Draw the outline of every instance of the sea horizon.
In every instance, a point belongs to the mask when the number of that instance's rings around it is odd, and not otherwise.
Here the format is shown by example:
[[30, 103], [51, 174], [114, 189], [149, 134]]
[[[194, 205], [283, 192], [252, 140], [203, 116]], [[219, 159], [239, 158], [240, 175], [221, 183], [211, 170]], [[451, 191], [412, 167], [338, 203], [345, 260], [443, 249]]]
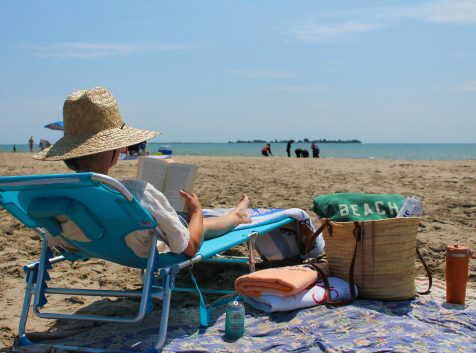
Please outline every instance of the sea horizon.
[[[348, 142], [344, 143], [318, 143], [321, 158], [379, 159], [390, 160], [476, 160], [476, 143], [353, 143]], [[150, 142], [147, 148], [151, 154], [157, 153], [161, 146], [169, 146], [175, 156], [231, 156], [256, 157], [261, 156], [261, 149], [265, 143], [210, 142]], [[274, 156], [286, 157], [286, 142], [271, 143], [271, 149]], [[294, 151], [296, 148], [307, 149], [312, 158], [311, 143], [292, 143], [291, 156], [295, 157]], [[0, 152], [13, 152], [13, 144], [0, 144]], [[16, 152], [29, 152], [28, 144], [16, 144]], [[39, 152], [39, 147], [35, 144], [34, 152]]]

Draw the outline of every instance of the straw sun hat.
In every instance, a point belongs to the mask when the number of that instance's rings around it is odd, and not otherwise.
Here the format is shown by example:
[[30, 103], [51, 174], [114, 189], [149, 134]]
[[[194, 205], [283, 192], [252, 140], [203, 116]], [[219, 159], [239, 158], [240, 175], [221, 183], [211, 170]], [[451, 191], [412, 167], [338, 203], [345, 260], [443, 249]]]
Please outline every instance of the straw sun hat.
[[161, 132], [147, 131], [125, 126], [120, 114], [118, 105], [113, 95], [106, 88], [97, 87], [92, 89], [73, 92], [66, 100], [63, 107], [64, 136], [53, 145], [37, 154], [32, 158], [44, 160], [62, 160], [99, 153], [136, 144], [157, 136]]

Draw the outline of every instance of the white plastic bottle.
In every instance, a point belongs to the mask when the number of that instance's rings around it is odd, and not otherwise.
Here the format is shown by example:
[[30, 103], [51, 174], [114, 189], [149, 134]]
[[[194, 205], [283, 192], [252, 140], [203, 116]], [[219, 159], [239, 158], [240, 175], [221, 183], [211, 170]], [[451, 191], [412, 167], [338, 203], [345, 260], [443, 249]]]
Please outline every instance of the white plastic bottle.
[[413, 195], [412, 198], [408, 197], [406, 199], [404, 203], [397, 216], [398, 217], [418, 217], [422, 215], [422, 202], [417, 196]]

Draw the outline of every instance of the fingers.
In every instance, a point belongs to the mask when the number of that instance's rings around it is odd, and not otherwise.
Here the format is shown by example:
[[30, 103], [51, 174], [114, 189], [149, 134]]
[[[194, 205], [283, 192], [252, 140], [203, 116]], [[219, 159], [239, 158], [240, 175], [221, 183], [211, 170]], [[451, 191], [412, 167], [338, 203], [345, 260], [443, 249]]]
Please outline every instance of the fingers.
[[180, 195], [184, 198], [191, 201], [192, 200], [197, 200], [198, 202], [198, 196], [193, 192], [190, 194], [182, 190], [179, 190]]
[[181, 196], [182, 197], [188, 200], [192, 199], [193, 197], [193, 196], [186, 192], [182, 190], [179, 190], [179, 192]]

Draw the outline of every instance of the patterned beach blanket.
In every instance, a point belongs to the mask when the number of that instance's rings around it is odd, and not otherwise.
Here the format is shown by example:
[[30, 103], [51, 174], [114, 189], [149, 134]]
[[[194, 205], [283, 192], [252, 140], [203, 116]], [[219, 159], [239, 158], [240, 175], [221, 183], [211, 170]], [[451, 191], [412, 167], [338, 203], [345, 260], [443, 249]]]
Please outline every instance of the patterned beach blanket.
[[[388, 302], [368, 300], [358, 300], [352, 305], [336, 308], [318, 306], [295, 311], [267, 314], [257, 311], [250, 306], [246, 306], [245, 336], [235, 341], [228, 341], [224, 335], [225, 315], [224, 310], [217, 310], [213, 318], [214, 322], [212, 327], [198, 329], [198, 310], [194, 308], [172, 309], [164, 352], [402, 352], [475, 352], [476, 342], [476, 291], [468, 291], [467, 306], [444, 304], [445, 297], [444, 284], [436, 280], [431, 294], [400, 302]], [[158, 334], [159, 313], [155, 312], [149, 315], [143, 323], [136, 325], [126, 325], [108, 324], [87, 328], [61, 341], [66, 344], [77, 345], [87, 344], [116, 351], [136, 352], [145, 350], [154, 342], [153, 338]]]

